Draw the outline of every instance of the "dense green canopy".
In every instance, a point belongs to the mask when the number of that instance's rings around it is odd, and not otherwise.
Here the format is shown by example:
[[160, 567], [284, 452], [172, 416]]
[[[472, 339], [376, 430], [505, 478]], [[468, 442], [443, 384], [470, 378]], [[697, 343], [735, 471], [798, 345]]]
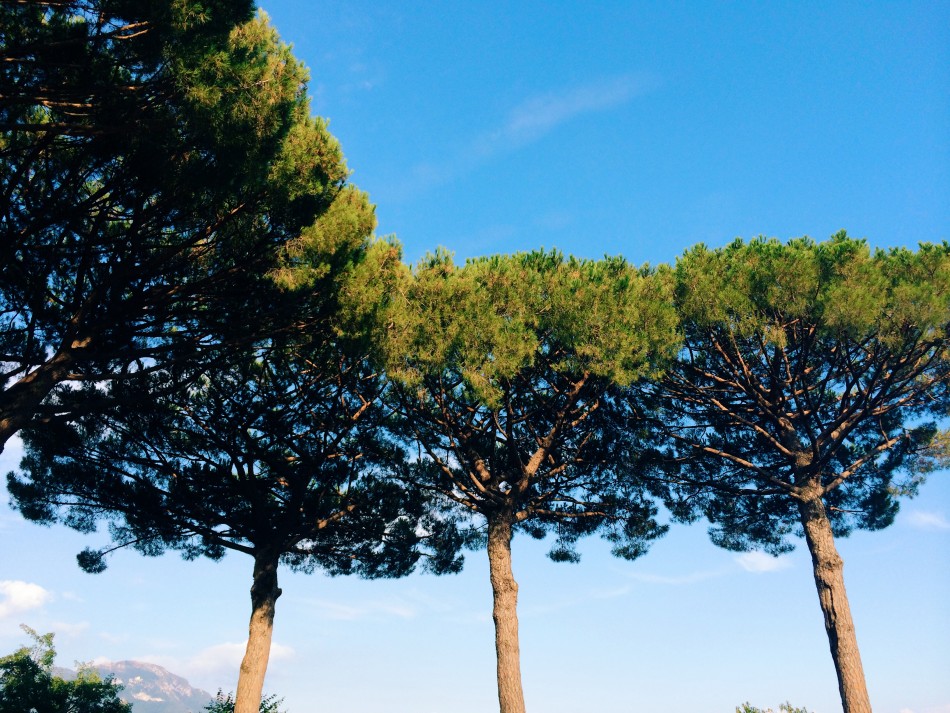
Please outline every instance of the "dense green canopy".
[[653, 503], [636, 496], [637, 486], [611, 454], [618, 436], [602, 407], [613, 387], [658, 373], [658, 365], [675, 351], [677, 340], [669, 271], [637, 270], [620, 258], [591, 261], [566, 258], [554, 251], [474, 259], [457, 268], [445, 252], [429, 257], [395, 286], [386, 321], [385, 364], [392, 387], [385, 394], [397, 417], [397, 436], [420, 454], [406, 471], [407, 485], [440, 494], [449, 517], [472, 521], [482, 539], [485, 525], [494, 596], [499, 697], [503, 713], [524, 711], [519, 665], [515, 584], [511, 569], [510, 543], [514, 528], [538, 537], [555, 532], [554, 560], [577, 560], [572, 544], [581, 536], [601, 529], [620, 555], [634, 559], [665, 529], [654, 521]]
[[427, 484], [467, 509], [486, 515], [501, 509], [536, 534], [550, 525], [560, 533], [559, 556], [569, 557], [574, 528], [588, 529], [596, 519], [601, 524], [616, 523], [612, 517], [591, 519], [585, 511], [607, 507], [596, 492], [595, 481], [613, 470], [605, 440], [612, 436], [599, 416], [601, 402], [611, 387], [656, 374], [662, 361], [674, 352], [677, 339], [668, 271], [637, 270], [621, 259], [584, 261], [551, 253], [538, 252], [473, 260], [457, 268], [443, 252], [426, 259], [399, 287], [388, 316], [387, 373], [394, 384], [389, 395], [401, 419], [404, 437], [417, 443], [426, 455], [418, 467], [436, 465]]
[[[905, 249], [871, 252], [865, 243], [839, 234], [823, 244], [803, 239], [783, 244], [773, 240], [739, 241], [717, 251], [698, 246], [677, 260], [677, 298], [683, 321], [685, 350], [659, 388], [666, 399], [666, 423], [678, 425], [672, 430], [689, 483], [681, 493], [715, 523], [714, 539], [725, 546], [743, 548], [757, 544], [780, 552], [789, 547], [785, 538], [799, 518], [793, 496], [814, 483], [829, 506], [828, 515], [838, 535], [857, 527], [873, 529], [889, 525], [898, 509], [897, 496], [914, 488], [917, 471], [914, 462], [935, 432], [931, 419], [943, 416], [939, 395], [947, 380], [947, 330], [950, 323], [950, 245], [924, 245], [916, 253]], [[698, 487], [705, 497], [692, 495]]]
[[364, 336], [338, 296], [355, 292], [349, 281], [362, 278], [362, 254], [376, 255], [378, 244], [356, 241], [360, 221], [337, 225], [335, 244], [322, 244], [325, 251], [339, 243], [361, 245], [338, 270], [333, 252], [320, 252], [319, 230], [307, 231], [295, 244], [282, 283], [301, 283], [292, 289], [302, 330], [261, 341], [240, 352], [234, 349], [204, 368], [185, 390], [170, 387], [181, 379], [164, 370], [130, 381], [116, 380], [109, 389], [110, 406], [79, 416], [57, 417], [23, 431], [27, 452], [19, 473], [8, 476], [8, 488], [22, 514], [43, 523], [59, 522], [92, 533], [100, 522], [107, 521], [115, 547], [80, 554], [80, 566], [95, 573], [104, 569], [104, 553], [127, 545], [152, 556], [172, 547], [188, 558], [220, 558], [228, 550], [246, 553], [254, 559], [250, 637], [238, 685], [237, 711], [257, 711], [266, 667], [278, 589], [276, 572], [280, 563], [297, 570], [391, 578], [408, 574], [422, 558], [424, 568], [437, 573], [458, 571], [458, 539], [451, 524], [430, 512], [423, 491], [405, 488], [394, 476], [406, 459], [401, 448], [384, 438], [386, 415], [380, 404], [381, 379], [370, 367]]
[[[576, 562], [578, 538], [600, 532], [619, 555], [633, 560], [663, 533], [647, 484], [680, 520], [709, 519], [713, 541], [726, 548], [787, 552], [794, 534], [806, 539], [846, 713], [871, 712], [834, 537], [888, 526], [926, 472], [948, 462], [948, 431], [937, 431], [950, 411], [950, 244], [875, 251], [842, 233], [826, 241], [738, 240], [721, 249], [695, 246], [669, 267], [637, 269], [621, 258], [582, 260], [544, 251], [472, 259], [460, 267], [442, 250], [408, 269], [395, 242], [373, 241], [374, 209], [366, 195], [351, 185], [340, 147], [308, 105], [307, 72], [247, 0], [29, 0], [0, 3], [0, 443], [22, 430], [28, 452], [20, 473], [7, 476], [11, 493], [25, 517], [90, 531], [105, 520], [115, 545], [217, 558], [230, 549], [254, 557], [250, 638], [236, 705], [241, 713], [257, 711], [277, 597], [277, 564], [373, 577], [405, 575], [423, 560], [436, 572], [457, 571], [459, 544], [488, 549], [494, 605], [501, 713], [523, 713], [511, 540], [514, 532], [553, 537], [552, 559]], [[22, 652], [0, 660], [6, 682], [25, 673], [67, 695], [42, 662]], [[88, 550], [79, 560], [91, 572], [104, 567], [103, 550]], [[107, 681], [85, 687], [122, 711]], [[15, 689], [1, 684], [0, 709]]]
[[[306, 94], [307, 74], [263, 17], [252, 18], [250, 2], [138, 2], [76, 1], [60, 3], [4, 3], [0, 11], [0, 212], [0, 377], [0, 445], [32, 419], [50, 414], [41, 404], [55, 386], [68, 380], [99, 381], [125, 377], [170, 363], [194, 363], [216, 358], [220, 344], [243, 343], [283, 325], [288, 316], [279, 310], [267, 273], [275, 268], [282, 248], [328, 211], [343, 190], [348, 173], [339, 147], [322, 120], [312, 118]], [[69, 403], [64, 390], [59, 409], [94, 409], [89, 401]], [[366, 205], [364, 223], [372, 223], [372, 210]]]
[[662, 409], [655, 426], [667, 440], [675, 474], [660, 487], [674, 513], [687, 520], [703, 515], [712, 523], [712, 541], [730, 549], [763, 548], [775, 554], [790, 549], [789, 534], [806, 536], [846, 712], [871, 712], [834, 539], [856, 528], [879, 529], [893, 522], [900, 496], [915, 492], [920, 472], [940, 453], [929, 445], [937, 432], [935, 420], [946, 415], [950, 313], [950, 244], [871, 252], [866, 244], [840, 233], [820, 245], [804, 238], [784, 244], [774, 240], [737, 241], [722, 249], [693, 248], [676, 262], [676, 291], [685, 347], [664, 378], [636, 389], [636, 402], [649, 399]]
[[[339, 146], [321, 119], [311, 117], [304, 69], [261, 15], [253, 19], [250, 3], [177, 0], [135, 3], [94, 0], [87, 2], [5, 4], [0, 11], [4, 58], [1, 95], [0, 298], [0, 444], [22, 428], [27, 449], [22, 479], [11, 477], [11, 491], [26, 517], [90, 530], [106, 519], [117, 546], [131, 545], [150, 555], [175, 547], [189, 557], [220, 557], [228, 548], [254, 556], [250, 639], [238, 692], [238, 711], [257, 711], [270, 640], [279, 561], [301, 568], [394, 577], [413, 569], [422, 530], [422, 501], [384, 478], [379, 462], [399, 462], [400, 454], [379, 440], [378, 379], [366, 366], [365, 341], [342, 323], [340, 296], [367, 252], [376, 217], [366, 195], [346, 183], [348, 172]], [[79, 560], [91, 572], [103, 568], [102, 553], [89, 550]], [[454, 569], [454, 554], [449, 547], [433, 569]]]

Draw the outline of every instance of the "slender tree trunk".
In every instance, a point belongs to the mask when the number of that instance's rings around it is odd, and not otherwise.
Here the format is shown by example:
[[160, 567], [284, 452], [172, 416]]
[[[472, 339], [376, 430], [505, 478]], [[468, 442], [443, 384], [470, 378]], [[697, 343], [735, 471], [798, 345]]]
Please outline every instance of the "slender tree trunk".
[[253, 583], [251, 590], [252, 611], [249, 627], [249, 635], [245, 654], [240, 668], [235, 705], [235, 713], [259, 713], [263, 686], [270, 653], [276, 600], [281, 594], [277, 578], [278, 555], [267, 551], [259, 551], [255, 554]]
[[517, 608], [518, 586], [513, 575], [511, 563], [511, 547], [512, 527], [510, 514], [493, 514], [488, 519], [488, 553], [493, 594], [493, 617], [495, 628], [498, 693], [501, 713], [526, 713], [521, 679]]
[[820, 495], [799, 502], [799, 512], [813, 564], [814, 575], [832, 656], [837, 674], [841, 699], [844, 713], [871, 713], [871, 706], [843, 577], [843, 561], [835, 548], [833, 533]]

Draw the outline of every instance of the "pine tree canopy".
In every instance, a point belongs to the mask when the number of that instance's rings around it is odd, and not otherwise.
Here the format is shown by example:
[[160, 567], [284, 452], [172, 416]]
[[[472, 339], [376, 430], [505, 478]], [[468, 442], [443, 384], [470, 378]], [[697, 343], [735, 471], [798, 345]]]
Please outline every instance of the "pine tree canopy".
[[535, 536], [551, 528], [560, 535], [553, 557], [575, 559], [572, 544], [577, 537], [606, 524], [619, 550], [633, 557], [643, 551], [646, 541], [662, 532], [652, 520], [652, 505], [630, 499], [626, 512], [611, 492], [616, 472], [609, 454], [611, 433], [600, 408], [611, 386], [656, 374], [664, 358], [675, 352], [677, 340], [670, 271], [638, 270], [619, 258], [591, 261], [567, 258], [555, 252], [537, 252], [472, 260], [459, 268], [444, 251], [425, 258], [393, 293], [386, 346], [387, 372], [393, 383], [387, 395], [401, 419], [401, 437], [421, 452], [409, 478], [415, 485], [435, 490], [466, 512], [492, 517], [501, 514]]
[[[3, 3], [0, 12], [0, 182], [0, 322], [0, 444], [33, 419], [51, 415], [42, 402], [62, 382], [125, 379], [166, 365], [215, 359], [221, 345], [243, 343], [286, 326], [287, 312], [277, 309], [281, 260], [295, 260], [302, 233], [321, 233], [313, 224], [330, 212], [335, 223], [348, 214], [365, 225], [373, 222], [372, 209], [360, 193], [344, 186], [348, 173], [340, 148], [322, 120], [311, 117], [306, 91], [307, 73], [261, 15], [254, 19], [250, 2], [111, 2], [91, 1]], [[343, 244], [327, 249], [336, 232], [323, 229], [322, 254], [343, 256]], [[68, 389], [60, 394], [59, 410], [98, 408], [94, 402], [68, 403]], [[344, 207], [331, 210], [339, 198]]]
[[[107, 521], [116, 547], [129, 545], [149, 556], [173, 547], [188, 557], [220, 557], [229, 549], [257, 556], [263, 551], [295, 568], [368, 576], [400, 576], [412, 570], [423, 554], [425, 568], [437, 572], [456, 571], [460, 565], [450, 523], [432, 519], [422, 492], [408, 489], [392, 477], [403, 465], [405, 453], [384, 435], [388, 417], [380, 402], [384, 383], [372, 365], [368, 332], [374, 323], [363, 315], [375, 309], [363, 288], [371, 273], [381, 280], [399, 263], [397, 247], [370, 238], [366, 196], [352, 191], [350, 199], [336, 202], [324, 216], [336, 235], [332, 243], [320, 240], [327, 226], [321, 221], [290, 243], [280, 275], [300, 328], [235, 350], [205, 366], [187, 389], [173, 388], [183, 380], [172, 369], [152, 370], [140, 379], [113, 381], [108, 390], [108, 407], [82, 414], [59, 415], [22, 432], [27, 451], [19, 474], [8, 474], [9, 491], [25, 517], [42, 522], [59, 521], [82, 531], [94, 531], [100, 521]], [[80, 564], [92, 572], [105, 566], [99, 552], [89, 550], [80, 556]], [[94, 399], [101, 387], [92, 384], [77, 395]]]
[[660, 398], [666, 408], [657, 423], [670, 440], [681, 469], [667, 493], [678, 514], [687, 517], [703, 514], [715, 523], [714, 540], [737, 550], [761, 545], [777, 553], [791, 547], [784, 536], [797, 528], [796, 500], [812, 495], [824, 498], [835, 534], [844, 535], [856, 527], [874, 529], [889, 525], [898, 509], [897, 497], [915, 490], [921, 468], [920, 457], [935, 453], [925, 448], [936, 432], [934, 420], [945, 415], [950, 315], [950, 245], [923, 245], [916, 251], [901, 249], [872, 252], [865, 243], [840, 233], [820, 244], [803, 238], [784, 244], [774, 240], [737, 241], [717, 251], [698, 246], [679, 258], [675, 268], [677, 300], [682, 315], [685, 343], [679, 359], [661, 381], [644, 386], [651, 396]]

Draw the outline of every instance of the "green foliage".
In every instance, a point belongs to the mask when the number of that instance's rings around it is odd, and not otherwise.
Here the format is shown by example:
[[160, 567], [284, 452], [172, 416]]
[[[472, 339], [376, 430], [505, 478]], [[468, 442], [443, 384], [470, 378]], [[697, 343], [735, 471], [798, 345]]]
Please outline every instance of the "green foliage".
[[[220, 688], [214, 699], [203, 709], [209, 713], [234, 713], [235, 701], [232, 693], [224, 694]], [[283, 700], [276, 697], [276, 694], [262, 697], [259, 713], [287, 713], [279, 707]]]
[[[355, 271], [362, 245], [345, 261], [314, 249], [309, 264], [327, 257], [334, 265], [311, 284], [294, 286], [300, 332], [280, 334], [207, 364], [184, 391], [174, 387], [180, 380], [174, 372], [156, 370], [144, 378], [112, 382], [108, 391], [110, 406], [84, 415], [50, 419], [43, 427], [23, 430], [26, 452], [21, 473], [8, 474], [8, 489], [25, 517], [42, 523], [59, 522], [87, 533], [106, 521], [115, 546], [99, 550], [87, 549], [77, 557], [81, 567], [92, 574], [105, 570], [107, 553], [128, 545], [146, 555], [158, 555], [171, 547], [187, 558], [221, 558], [229, 549], [254, 557], [253, 608], [273, 618], [279, 562], [299, 571], [395, 578], [411, 572], [423, 557], [423, 567], [438, 573], [459, 570], [457, 537], [451, 524], [429, 512], [423, 491], [407, 489], [390, 474], [404, 464], [404, 451], [383, 437], [386, 413], [379, 405], [382, 383], [363, 350], [365, 339], [346, 327], [351, 318], [338, 306], [337, 291]], [[263, 674], [264, 662], [256, 669], [242, 668], [242, 675]]]
[[577, 559], [572, 546], [577, 538], [603, 527], [619, 552], [632, 558], [643, 552], [648, 541], [664, 531], [652, 519], [652, 506], [631, 496], [626, 500], [615, 497], [618, 473], [611, 450], [616, 439], [603, 405], [613, 387], [656, 374], [678, 345], [669, 271], [638, 270], [617, 257], [594, 262], [543, 252], [475, 259], [458, 268], [442, 250], [424, 259], [413, 272], [404, 270], [390, 294], [383, 333], [385, 369], [392, 382], [386, 395], [398, 417], [399, 438], [424, 455], [404, 471], [411, 486], [436, 491], [446, 499], [447, 512], [505, 518], [535, 537], [554, 530], [559, 537], [551, 556], [564, 562]]
[[763, 335], [781, 344], [788, 325], [799, 319], [819, 330], [819, 336], [862, 338], [870, 336], [897, 349], [915, 336], [914, 327], [926, 327], [925, 335], [933, 336], [946, 325], [950, 308], [950, 267], [947, 257], [950, 246], [925, 244], [916, 252], [901, 248], [872, 253], [865, 241], [852, 239], [841, 231], [822, 244], [803, 237], [784, 243], [774, 239], [736, 240], [725, 248], [710, 250], [701, 244], [689, 250], [676, 261], [677, 302], [683, 319], [699, 326], [725, 326], [737, 336]]
[[[750, 703], [746, 702], [736, 708], [736, 713], [774, 713], [773, 709], [769, 708], [764, 710], [753, 706]], [[779, 713], [808, 713], [808, 709], [793, 707], [790, 703], [786, 702], [779, 705]]]
[[[79, 76], [64, 90], [89, 97], [89, 112], [74, 115], [39, 95], [2, 105], [3, 190], [0, 219], [0, 350], [3, 354], [0, 443], [21, 428], [28, 448], [22, 478], [8, 477], [24, 516], [40, 522], [61, 522], [88, 533], [107, 520], [115, 547], [131, 546], [147, 556], [178, 548], [186, 558], [222, 556], [229, 549], [254, 556], [253, 606], [273, 616], [278, 561], [299, 569], [398, 577], [413, 569], [421, 556], [420, 543], [444, 527], [437, 521], [428, 526], [421, 494], [398, 487], [381, 466], [401, 462], [402, 452], [380, 438], [379, 379], [369, 367], [358, 315], [343, 317], [340, 295], [368, 253], [376, 217], [366, 195], [346, 184], [348, 173], [340, 148], [322, 120], [310, 117], [306, 72], [262, 15], [251, 19], [249, 2], [166, 0], [141, 4], [87, 0], [0, 11], [1, 31], [25, 34], [0, 65], [3, 98], [16, 72], [48, 67], [38, 57], [68, 35], [101, 62], [106, 94], [122, 101], [105, 115]], [[103, 571], [109, 550], [86, 549], [77, 559], [87, 572]], [[458, 569], [454, 551], [425, 560], [436, 572]], [[79, 388], [56, 387], [65, 380], [82, 382]]]
[[713, 541], [732, 550], [762, 547], [776, 554], [791, 548], [786, 536], [798, 532], [798, 501], [815, 491], [823, 500], [836, 535], [845, 535], [854, 528], [877, 529], [891, 524], [898, 508], [897, 496], [914, 493], [922, 473], [939, 463], [939, 446], [929, 447], [936, 434], [935, 420], [946, 415], [950, 305], [950, 245], [922, 245], [916, 253], [905, 249], [871, 252], [865, 243], [840, 233], [821, 244], [803, 238], [784, 244], [774, 240], [737, 241], [722, 249], [693, 248], [676, 262], [676, 301], [682, 313], [685, 347], [665, 378], [638, 391], [636, 400], [653, 399], [664, 408], [655, 425], [665, 436], [678, 471], [663, 490], [674, 513], [686, 520], [702, 514], [714, 524]]
[[29, 710], [38, 713], [131, 713], [133, 707], [117, 698], [122, 687], [114, 683], [111, 678], [103, 680], [92, 670], [81, 667], [77, 678], [71, 682], [52, 675], [51, 671], [55, 658], [52, 633], [41, 635], [28, 627], [22, 626], [33, 641], [32, 647], [23, 647], [10, 655], [0, 658], [0, 713], [22, 713]]
[[924, 473], [950, 468], [950, 429], [937, 432], [932, 441], [926, 446], [916, 465], [917, 470]]
[[[62, 3], [4, 3], [0, 11], [0, 189], [0, 351], [5, 355], [0, 376], [0, 443], [43, 412], [96, 409], [100, 403], [61, 388], [55, 410], [41, 403], [64, 380], [104, 381], [128, 377], [170, 364], [200, 367], [221, 356], [221, 348], [299, 325], [292, 310], [298, 298], [278, 280], [302, 243], [315, 242], [324, 262], [309, 269], [336, 274], [349, 263], [374, 219], [365, 196], [345, 185], [348, 172], [339, 146], [322, 120], [312, 118], [306, 92], [307, 72], [249, 2], [178, 0], [138, 3], [75, 0]], [[345, 235], [339, 225], [348, 220], [356, 226]], [[195, 373], [178, 369], [183, 384]]]
[[[102, 520], [107, 520], [116, 546], [130, 545], [145, 555], [158, 555], [168, 547], [180, 550], [186, 558], [222, 556], [227, 549], [257, 555], [270, 552], [290, 566], [311, 572], [316, 566], [332, 574], [357, 573], [366, 577], [400, 576], [412, 570], [420, 556], [417, 530], [438, 531], [439, 522], [428, 523], [420, 493], [405, 489], [387, 475], [404, 458], [400, 450], [381, 440], [383, 411], [378, 406], [380, 383], [364, 361], [328, 346], [300, 351], [271, 347], [208, 370], [185, 394], [167, 389], [158, 372], [151, 379], [113, 385], [116, 407], [69, 422], [60, 419], [24, 432], [26, 451], [21, 474], [7, 478], [11, 494], [25, 517], [42, 522], [59, 522], [88, 533]], [[104, 553], [88, 550], [78, 556], [84, 570], [97, 573], [105, 569]], [[453, 557], [425, 561], [437, 570], [456, 568]]]
[[411, 277], [405, 275], [404, 299], [394, 306], [388, 347], [390, 372], [405, 383], [417, 383], [423, 375], [447, 368], [459, 373], [475, 398], [495, 407], [500, 396], [499, 384], [547, 357], [555, 370], [577, 374], [586, 373], [596, 378], [625, 384], [655, 372], [665, 357], [673, 355], [676, 342], [676, 317], [669, 303], [672, 280], [667, 270], [637, 270], [619, 257], [593, 261], [561, 256], [558, 252], [537, 252], [472, 259], [459, 269], [446, 252], [438, 252], [424, 259]]
[[157, 555], [172, 547], [187, 557], [220, 558], [228, 549], [283, 562], [297, 569], [374, 577], [402, 576], [413, 569], [424, 552], [424, 566], [435, 572], [457, 571], [456, 545], [425, 553], [426, 540], [445, 540], [452, 527], [428, 515], [422, 492], [405, 489], [389, 475], [404, 461], [403, 451], [382, 437], [386, 415], [379, 403], [383, 384], [369, 363], [370, 341], [383, 295], [363, 289], [394, 274], [399, 249], [369, 237], [376, 221], [366, 195], [347, 186], [315, 223], [282, 247], [279, 267], [270, 273], [283, 292], [287, 322], [295, 327], [239, 349], [233, 348], [208, 363], [157, 366], [141, 377], [70, 392], [70, 398], [107, 399], [108, 404], [79, 416], [67, 412], [23, 433], [27, 454], [20, 474], [8, 474], [9, 489], [25, 517], [43, 523], [60, 522], [84, 532], [94, 531], [99, 523], [107, 520], [115, 547], [83, 550], [76, 558], [84, 571], [103, 572], [108, 552], [128, 545], [147, 555]]

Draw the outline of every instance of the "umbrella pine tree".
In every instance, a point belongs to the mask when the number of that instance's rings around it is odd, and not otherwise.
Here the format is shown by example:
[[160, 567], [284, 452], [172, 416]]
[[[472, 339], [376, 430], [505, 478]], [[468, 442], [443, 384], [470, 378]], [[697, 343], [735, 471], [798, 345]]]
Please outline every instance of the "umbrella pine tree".
[[[106, 553], [127, 545], [149, 556], [174, 548], [186, 558], [219, 558], [231, 550], [253, 558], [249, 636], [236, 693], [236, 713], [257, 713], [268, 660], [279, 586], [278, 567], [371, 577], [399, 577], [413, 570], [424, 554], [424, 567], [438, 573], [459, 570], [451, 523], [432, 517], [422, 492], [408, 489], [392, 477], [405, 456], [384, 434], [384, 412], [380, 407], [381, 380], [366, 358], [369, 346], [341, 312], [338, 299], [350, 278], [358, 279], [363, 254], [381, 252], [365, 244], [357, 250], [343, 236], [364, 230], [373, 213], [365, 200], [355, 202], [357, 216], [334, 210], [331, 232], [308, 232], [293, 247], [280, 281], [290, 285], [305, 331], [291, 339], [281, 335], [205, 368], [186, 390], [168, 388], [164, 381], [179, 383], [177, 375], [156, 371], [141, 379], [113, 382], [110, 391], [111, 407], [77, 417], [62, 417], [24, 431], [26, 453], [19, 473], [8, 474], [8, 487], [19, 511], [30, 520], [47, 523], [60, 522], [81, 531], [93, 532], [100, 521], [107, 521], [115, 546], [79, 554], [80, 566], [93, 573], [104, 569]], [[328, 234], [336, 237], [339, 254], [326, 254]], [[379, 244], [385, 259], [389, 247]], [[371, 261], [374, 269], [387, 262]]]
[[692, 248], [676, 262], [676, 290], [685, 342], [679, 356], [663, 378], [632, 390], [638, 403], [645, 397], [659, 404], [663, 416], [654, 422], [677, 464], [659, 488], [674, 513], [685, 519], [706, 516], [714, 543], [734, 551], [760, 547], [774, 554], [790, 550], [789, 534], [803, 535], [812, 558], [814, 576], [845, 712], [870, 713], [871, 708], [835, 539], [857, 528], [873, 530], [889, 526], [899, 509], [898, 496], [913, 493], [922, 471], [940, 454], [931, 444], [937, 429], [933, 419], [946, 415], [947, 341], [950, 318], [950, 245], [922, 245], [917, 252], [901, 249], [871, 253], [866, 244], [841, 233], [820, 245], [804, 238], [784, 244], [774, 240], [737, 241], [723, 249]]
[[539, 537], [551, 531], [557, 536], [551, 557], [556, 560], [577, 560], [573, 544], [581, 536], [601, 530], [621, 555], [633, 559], [666, 529], [654, 522], [655, 508], [648, 499], [617, 496], [624, 481], [611, 455], [613, 433], [601, 407], [613, 387], [653, 373], [662, 357], [675, 350], [676, 330], [667, 274], [635, 269], [620, 259], [597, 261], [566, 259], [557, 253], [536, 252], [472, 260], [457, 268], [444, 252], [427, 259], [394, 290], [386, 333], [387, 374], [392, 382], [385, 396], [397, 416], [399, 438], [420, 454], [404, 471], [409, 486], [440, 496], [449, 519], [468, 519], [478, 530], [477, 542], [487, 549], [493, 598], [499, 700], [501, 713], [522, 713], [525, 709], [520, 670], [516, 581], [512, 571], [511, 540], [517, 530]]
[[326, 211], [343, 190], [348, 174], [339, 146], [322, 121], [311, 117], [306, 91], [307, 73], [263, 17], [254, 18], [252, 2], [118, 2], [67, 0], [63, 2], [6, 2], [0, 5], [0, 395], [0, 447], [21, 428], [56, 412], [98, 409], [102, 399], [77, 401], [69, 388], [60, 389], [56, 411], [43, 404], [57, 385], [125, 379], [168, 366], [186, 380], [191, 373], [180, 364], [213, 361], [226, 343], [246, 345], [281, 325], [271, 320], [268, 272], [276, 266], [279, 250]]

